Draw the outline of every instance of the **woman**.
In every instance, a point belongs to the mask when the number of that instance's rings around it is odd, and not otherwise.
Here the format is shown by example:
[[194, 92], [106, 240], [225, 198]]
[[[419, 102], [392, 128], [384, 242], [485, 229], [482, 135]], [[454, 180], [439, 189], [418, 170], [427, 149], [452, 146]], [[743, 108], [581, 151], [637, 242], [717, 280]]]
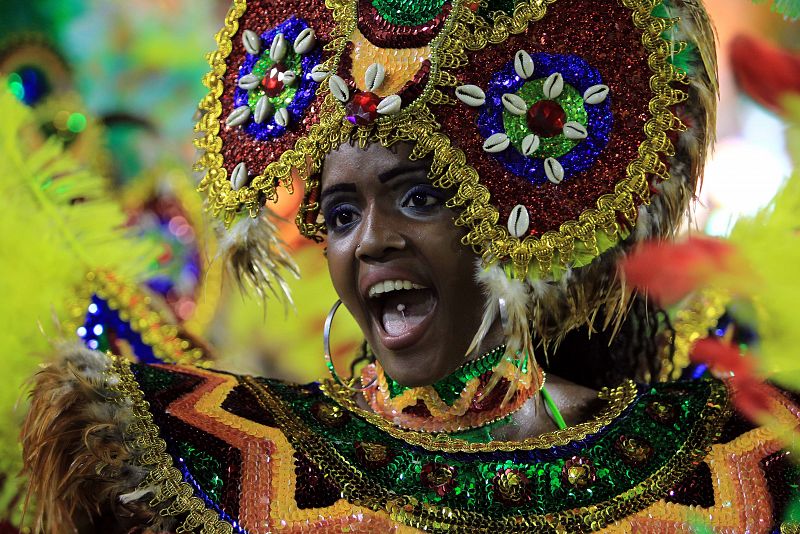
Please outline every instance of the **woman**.
[[[40, 372], [24, 436], [28, 472], [45, 526], [53, 530], [119, 531], [147, 528], [170, 531], [269, 532], [275, 530], [575, 532], [599, 530], [688, 531], [698, 520], [722, 529], [763, 531], [780, 528], [787, 499], [788, 460], [774, 436], [731, 413], [727, 385], [710, 378], [637, 387], [629, 378], [654, 378], [672, 343], [639, 298], [626, 294], [615, 265], [638, 240], [671, 235], [688, 205], [713, 131], [715, 71], [710, 25], [697, 1], [622, 0], [618, 3], [577, 0], [503, 2], [344, 0], [327, 2], [235, 3], [218, 38], [197, 138], [210, 208], [230, 225], [229, 256], [243, 277], [265, 287], [281, 283], [272, 267], [284, 262], [259, 210], [303, 179], [305, 190], [297, 221], [305, 236], [326, 240], [328, 265], [337, 294], [358, 322], [366, 339], [360, 381], [340, 379], [332, 366], [329, 343], [337, 301], [322, 333], [333, 380], [302, 386], [178, 365], [134, 365], [80, 348], [67, 349], [63, 363]], [[797, 409], [789, 397], [765, 388], [781, 420], [795, 426]], [[545, 378], [535, 356], [552, 369]]]

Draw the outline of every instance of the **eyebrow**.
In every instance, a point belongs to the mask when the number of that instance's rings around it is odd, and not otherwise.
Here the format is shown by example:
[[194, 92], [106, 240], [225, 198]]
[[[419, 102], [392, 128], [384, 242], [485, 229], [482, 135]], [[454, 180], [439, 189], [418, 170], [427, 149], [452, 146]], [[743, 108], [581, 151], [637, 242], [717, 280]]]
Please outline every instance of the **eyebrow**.
[[[423, 163], [414, 165], [394, 167], [377, 175], [377, 177], [380, 183], [384, 184], [389, 181], [397, 177], [408, 173], [427, 169], [427, 165]], [[342, 192], [349, 193], [356, 192], [356, 186], [352, 183], [339, 183], [331, 186], [321, 191], [321, 196], [325, 196]]]

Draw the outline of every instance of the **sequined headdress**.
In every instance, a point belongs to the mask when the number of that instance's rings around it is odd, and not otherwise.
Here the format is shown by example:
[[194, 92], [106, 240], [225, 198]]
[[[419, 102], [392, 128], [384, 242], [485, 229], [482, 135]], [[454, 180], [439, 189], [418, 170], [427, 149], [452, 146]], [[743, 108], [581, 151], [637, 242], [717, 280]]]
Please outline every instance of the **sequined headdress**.
[[[591, 318], [603, 304], [611, 316], [620, 317], [626, 297], [612, 265], [636, 240], [672, 233], [692, 196], [713, 130], [716, 86], [713, 33], [699, 0], [419, 0], [288, 0], [280, 2], [236, 0], [217, 38], [220, 48], [209, 56], [212, 70], [204, 79], [211, 92], [202, 102], [197, 143], [203, 154], [197, 167], [206, 173], [200, 188], [207, 193], [209, 208], [230, 226], [245, 216], [257, 217], [265, 205], [288, 193], [304, 195], [296, 221], [303, 235], [318, 240], [325, 231], [319, 213], [319, 175], [325, 156], [344, 142], [413, 143], [412, 158], [432, 157], [431, 182], [457, 192], [448, 204], [460, 213], [454, 223], [467, 229], [463, 242], [481, 255], [481, 278], [492, 296], [510, 295], [510, 319], [534, 325], [541, 336], [553, 339]], [[500, 311], [491, 303], [485, 317], [490, 322]]]

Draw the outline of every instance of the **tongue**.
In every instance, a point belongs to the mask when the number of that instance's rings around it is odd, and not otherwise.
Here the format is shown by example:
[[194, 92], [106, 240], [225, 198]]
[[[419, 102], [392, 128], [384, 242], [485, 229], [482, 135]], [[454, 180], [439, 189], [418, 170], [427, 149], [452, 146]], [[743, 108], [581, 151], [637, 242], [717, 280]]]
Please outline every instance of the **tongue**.
[[383, 309], [381, 315], [381, 319], [384, 330], [391, 336], [396, 337], [404, 334], [422, 322], [432, 310], [435, 302], [432, 291], [425, 289], [418, 290], [405, 290], [392, 292], [383, 298]]

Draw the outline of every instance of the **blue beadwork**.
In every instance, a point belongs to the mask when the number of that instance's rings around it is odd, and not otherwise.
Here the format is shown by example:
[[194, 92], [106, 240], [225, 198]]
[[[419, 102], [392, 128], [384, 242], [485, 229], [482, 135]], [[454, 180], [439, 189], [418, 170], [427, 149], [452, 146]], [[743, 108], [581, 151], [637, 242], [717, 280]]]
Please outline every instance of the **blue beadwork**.
[[[298, 77], [298, 84], [297, 91], [292, 101], [286, 108], [294, 123], [299, 122], [314, 99], [319, 84], [311, 79], [311, 71], [321, 60], [321, 50], [319, 46], [312, 51], [302, 56], [301, 63], [302, 75]], [[307, 23], [296, 17], [291, 17], [271, 30], [264, 32], [261, 37], [263, 43], [271, 43], [278, 33], [282, 33], [288, 42], [292, 44], [302, 30], [310, 27]], [[261, 141], [278, 138], [286, 132], [286, 128], [278, 124], [274, 118], [259, 124], [252, 120], [244, 127], [244, 131]], [[239, 70], [239, 78], [251, 73], [262, 55], [247, 54], [244, 62]], [[249, 92], [237, 86], [234, 95], [234, 109], [248, 104]]]
[[[568, 180], [571, 176], [589, 170], [609, 141], [613, 125], [613, 116], [611, 110], [611, 97], [600, 104], [594, 105], [585, 104], [588, 120], [588, 137], [566, 154], [556, 158], [564, 169], [564, 179]], [[526, 81], [516, 75], [513, 61], [508, 63], [490, 80], [486, 95], [486, 103], [478, 117], [478, 130], [485, 139], [496, 133], [505, 133], [503, 121], [504, 106], [501, 99], [504, 94], [517, 92]], [[603, 83], [600, 73], [579, 56], [542, 53], [535, 53], [530, 55], [534, 63], [537, 78], [546, 78], [556, 72], [561, 73], [565, 81], [583, 94], [589, 87]], [[544, 168], [543, 159], [526, 157], [512, 147], [502, 152], [492, 155], [512, 173], [529, 181], [534, 184], [548, 183]]]
[[139, 334], [133, 330], [128, 322], [121, 319], [118, 312], [110, 307], [106, 300], [97, 295], [93, 295], [86, 314], [84, 324], [78, 331], [78, 335], [90, 349], [103, 351], [109, 348], [108, 336], [112, 333], [116, 338], [125, 340], [130, 346], [138, 362], [145, 363], [166, 363], [156, 356], [152, 347], [144, 342]]

